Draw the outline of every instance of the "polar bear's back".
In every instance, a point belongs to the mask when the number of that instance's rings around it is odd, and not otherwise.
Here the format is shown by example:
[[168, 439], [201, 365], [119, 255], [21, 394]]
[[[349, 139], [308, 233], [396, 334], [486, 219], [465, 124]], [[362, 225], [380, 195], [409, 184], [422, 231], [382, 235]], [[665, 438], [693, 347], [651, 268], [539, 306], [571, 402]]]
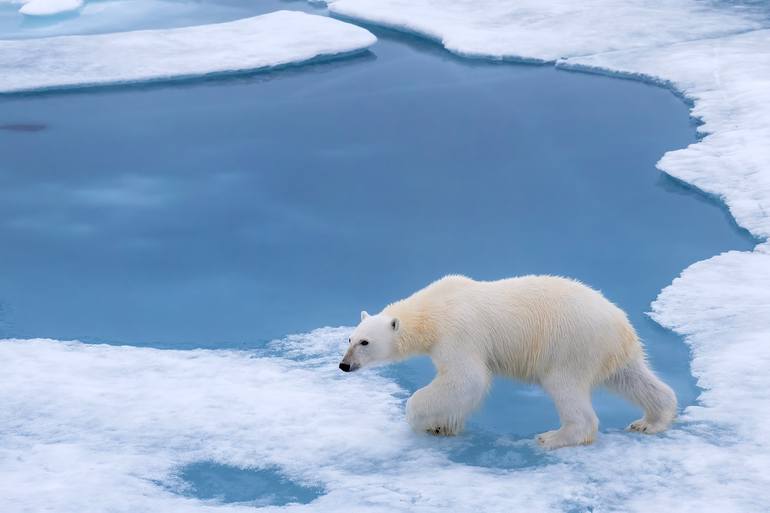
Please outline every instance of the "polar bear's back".
[[438, 330], [438, 344], [444, 344], [443, 350], [457, 351], [459, 356], [470, 352], [483, 360], [492, 372], [535, 382], [555, 369], [577, 368], [595, 384], [603, 381], [630, 361], [642, 355], [642, 349], [635, 332], [624, 312], [598, 292], [577, 281], [553, 276], [528, 276], [492, 281], [477, 281], [461, 276], [449, 276], [432, 284], [413, 296], [423, 309], [428, 307]]

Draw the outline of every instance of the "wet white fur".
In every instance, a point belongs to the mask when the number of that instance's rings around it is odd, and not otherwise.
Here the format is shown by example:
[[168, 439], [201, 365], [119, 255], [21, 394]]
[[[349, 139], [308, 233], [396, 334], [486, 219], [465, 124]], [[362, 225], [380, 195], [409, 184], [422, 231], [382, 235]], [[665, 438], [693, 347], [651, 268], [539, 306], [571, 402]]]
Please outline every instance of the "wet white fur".
[[551, 397], [559, 413], [561, 428], [538, 435], [537, 441], [546, 448], [591, 443], [597, 434], [598, 421], [591, 404], [591, 389], [604, 384], [644, 409], [644, 417], [630, 425], [629, 429], [653, 434], [667, 428], [676, 414], [676, 399], [672, 390], [655, 376], [646, 364], [643, 349], [625, 313], [596, 291], [576, 281], [553, 276], [528, 276], [488, 282], [477, 281], [461, 276], [446, 276], [405, 299], [389, 305], [379, 314], [371, 316], [362, 311], [362, 321], [351, 335], [350, 346], [342, 361], [354, 369], [371, 364], [398, 360], [420, 354], [429, 354], [438, 372], [430, 384], [416, 392], [407, 402], [407, 419], [415, 430], [446, 435], [460, 433], [468, 415], [479, 406], [486, 394], [493, 375], [499, 374], [542, 386]]

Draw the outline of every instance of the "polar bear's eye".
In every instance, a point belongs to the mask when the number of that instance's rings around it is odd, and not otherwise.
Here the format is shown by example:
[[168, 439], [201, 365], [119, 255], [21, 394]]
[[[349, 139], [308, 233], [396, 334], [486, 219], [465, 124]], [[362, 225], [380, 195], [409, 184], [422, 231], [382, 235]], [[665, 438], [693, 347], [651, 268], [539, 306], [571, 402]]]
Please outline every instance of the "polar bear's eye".
[[366, 340], [363, 340], [359, 343], [363, 346], [365, 346], [369, 344], [370, 343]]

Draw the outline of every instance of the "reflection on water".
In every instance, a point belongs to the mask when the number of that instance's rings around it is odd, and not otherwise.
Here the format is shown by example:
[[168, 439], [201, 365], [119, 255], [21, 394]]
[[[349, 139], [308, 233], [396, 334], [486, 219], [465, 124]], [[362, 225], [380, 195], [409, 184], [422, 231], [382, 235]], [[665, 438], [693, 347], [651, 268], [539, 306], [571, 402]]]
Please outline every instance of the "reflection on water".
[[[692, 143], [695, 136], [684, 105], [668, 91], [642, 84], [539, 67], [466, 61], [412, 37], [377, 30], [380, 40], [369, 57], [251, 76], [176, 85], [109, 89], [75, 93], [0, 97], [0, 125], [49, 127], [42, 131], [0, 131], [0, 336], [47, 337], [178, 347], [242, 347], [321, 326], [353, 324], [362, 308], [372, 312], [447, 273], [463, 273], [483, 280], [530, 273], [566, 274], [592, 284], [627, 311], [647, 345], [653, 363], [686, 405], [696, 397], [685, 346], [674, 335], [654, 325], [644, 314], [659, 291], [689, 264], [728, 249], [749, 249], [753, 242], [730, 223], [721, 207], [670, 180], [662, 179], [653, 166], [665, 151]], [[470, 424], [492, 438], [528, 436], [556, 426], [555, 411], [541, 391], [499, 380], [486, 404]], [[637, 415], [633, 408], [603, 393], [595, 400], [602, 427], [621, 427]], [[433, 373], [429, 363], [420, 359], [389, 370], [410, 391], [426, 383]], [[464, 458], [484, 460], [482, 449], [451, 449]]]

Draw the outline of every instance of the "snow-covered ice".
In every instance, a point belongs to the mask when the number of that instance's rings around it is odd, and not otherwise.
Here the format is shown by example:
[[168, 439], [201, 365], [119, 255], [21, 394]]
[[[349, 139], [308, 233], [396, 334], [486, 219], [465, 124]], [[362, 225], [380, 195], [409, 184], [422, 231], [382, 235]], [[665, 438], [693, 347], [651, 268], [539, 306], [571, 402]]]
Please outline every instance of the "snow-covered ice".
[[[762, 511], [769, 483], [770, 454], [763, 450], [763, 430], [724, 433], [713, 431], [706, 422], [688, 424], [664, 435], [651, 437], [628, 433], [605, 433], [594, 447], [565, 449], [548, 457], [542, 466], [505, 470], [476, 467], [450, 461], [433, 437], [413, 434], [403, 419], [404, 392], [390, 379], [373, 371], [344, 376], [336, 367], [350, 329], [328, 328], [278, 341], [266, 352], [192, 350], [178, 351], [45, 340], [0, 340], [0, 357], [4, 378], [0, 383], [0, 496], [7, 511], [147, 512], [152, 511], [250, 511], [249, 505], [209, 502], [174, 493], [179, 469], [190, 463], [208, 461], [246, 468], [275, 468], [297, 482], [323, 488], [326, 492], [310, 504], [284, 506], [291, 511], [472, 511], [483, 501], [484, 512], [526, 511], [549, 512], [576, 510], [647, 512], [651, 503], [662, 511]], [[767, 395], [747, 395], [754, 383], [730, 379], [731, 395], [717, 400], [742, 399], [730, 412], [740, 413], [743, 405], [763, 406]], [[504, 459], [532, 441], [504, 442], [495, 445], [493, 459]], [[767, 420], [767, 409], [751, 411], [751, 421]], [[696, 369], [711, 365], [696, 353]], [[712, 421], [710, 417], [691, 412], [697, 421]], [[740, 358], [731, 360], [730, 368], [740, 368]]]
[[679, 41], [713, 37], [760, 27], [761, 23], [740, 12], [728, 13], [711, 8], [708, 3], [691, 0], [589, 0], [578, 2], [567, 0], [550, 1], [538, 0], [469, 0], [450, 2], [443, 0], [328, 0], [329, 10], [335, 14], [420, 34], [440, 42], [448, 50], [461, 55], [492, 58], [514, 58], [537, 61], [552, 61], [562, 57], [587, 54], [634, 47], [657, 46]]
[[75, 11], [84, 5], [82, 0], [28, 0], [19, 10], [20, 13], [30, 16], [48, 16]]
[[[652, 318], [684, 335], [692, 350], [692, 371], [703, 390], [698, 404], [687, 409], [685, 419], [698, 422], [709, 421], [728, 429], [739, 440], [752, 441], [765, 458], [770, 458], [770, 440], [764, 426], [770, 425], [770, 389], [768, 382], [770, 362], [770, 302], [767, 295], [770, 290], [770, 248], [766, 242], [752, 252], [731, 251], [692, 265], [668, 287], [664, 289], [653, 305]], [[767, 479], [769, 467], [765, 466], [763, 473]]]
[[330, 18], [290, 11], [279, 11], [270, 14], [224, 23], [163, 30], [154, 30], [83, 36], [67, 36], [15, 41], [0, 41], [0, 92], [11, 92], [174, 79], [216, 74], [249, 71], [305, 62], [315, 59], [363, 51], [375, 42], [376, 38], [365, 29]]
[[76, 11], [82, 7], [84, 3], [83, 0], [0, 0], [0, 5], [4, 3], [16, 4], [20, 4], [19, 12], [28, 16], [51, 16]]

